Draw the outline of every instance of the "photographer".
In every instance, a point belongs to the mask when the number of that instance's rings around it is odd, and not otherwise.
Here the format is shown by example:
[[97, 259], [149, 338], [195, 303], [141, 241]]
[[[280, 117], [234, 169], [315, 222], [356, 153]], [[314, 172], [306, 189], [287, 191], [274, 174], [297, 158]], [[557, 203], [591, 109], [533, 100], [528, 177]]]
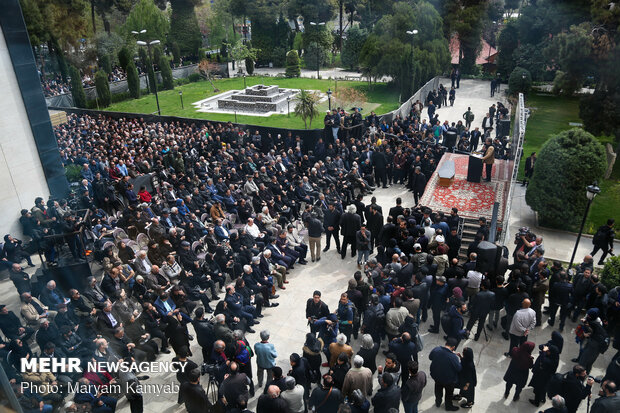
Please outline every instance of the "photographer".
[[536, 236], [530, 231], [528, 227], [521, 227], [515, 237], [514, 245], [516, 245], [515, 249], [512, 254], [516, 261], [517, 253], [522, 251], [525, 254], [529, 253], [532, 248], [536, 245]]

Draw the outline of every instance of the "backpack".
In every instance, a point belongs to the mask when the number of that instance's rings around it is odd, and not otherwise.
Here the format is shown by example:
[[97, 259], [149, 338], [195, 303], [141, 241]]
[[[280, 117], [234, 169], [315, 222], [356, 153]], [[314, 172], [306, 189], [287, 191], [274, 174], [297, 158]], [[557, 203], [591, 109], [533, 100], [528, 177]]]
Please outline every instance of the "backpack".
[[562, 392], [562, 388], [564, 381], [569, 373], [561, 374], [563, 373], [555, 373], [549, 381], [547, 389], [547, 397], [550, 399]]
[[245, 365], [249, 363], [250, 359], [253, 355], [251, 348], [245, 344], [245, 342], [241, 340], [237, 340], [237, 350], [235, 355], [235, 359], [239, 364]]
[[419, 331], [419, 327], [417, 323], [414, 323], [415, 329], [415, 335], [413, 338], [413, 340], [416, 346], [417, 352], [422, 351], [424, 346], [422, 338], [420, 335]]
[[599, 245], [604, 243], [605, 241], [605, 233], [599, 228], [592, 238], [592, 241], [593, 245]]
[[444, 313], [441, 317], [441, 326], [446, 335], [450, 336], [452, 328], [452, 320], [449, 314], [448, 313]]

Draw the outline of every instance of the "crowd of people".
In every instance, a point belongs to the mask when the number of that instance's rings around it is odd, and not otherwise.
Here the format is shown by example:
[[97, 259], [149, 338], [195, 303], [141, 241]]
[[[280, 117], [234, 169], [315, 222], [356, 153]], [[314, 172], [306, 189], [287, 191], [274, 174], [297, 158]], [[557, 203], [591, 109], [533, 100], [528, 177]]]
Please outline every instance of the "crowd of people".
[[[86, 280], [86, 287], [63, 292], [52, 278], [33, 282], [20, 265], [29, 254], [13, 237], [7, 239], [16, 252], [4, 260], [22, 302], [19, 317], [0, 304], [0, 327], [6, 340], [0, 343], [0, 356], [13, 382], [60, 383], [61, 392], [45, 394], [23, 392], [16, 386], [17, 395], [25, 410], [63, 408], [114, 412], [118, 396], [126, 396], [133, 413], [143, 412], [143, 398], [138, 390], [121, 394], [77, 393], [65, 401], [68, 382], [91, 383], [110, 388], [115, 382], [138, 383], [149, 377], [88, 370], [87, 361], [123, 360], [130, 362], [153, 360], [173, 349], [176, 363], [188, 363], [192, 368], [176, 374], [180, 384], [179, 399], [190, 413], [206, 411], [214, 402], [228, 412], [246, 412], [249, 399], [263, 389], [256, 406], [257, 413], [316, 411], [321, 413], [398, 411], [402, 402], [405, 412], [416, 412], [428, 379], [417, 363], [424, 346], [419, 331], [431, 313], [430, 333], [444, 335], [446, 345], [426, 350], [431, 361], [429, 376], [434, 380], [436, 405], [452, 410], [474, 405], [477, 382], [476, 365], [471, 347], [456, 351], [477, 325], [474, 341], [498, 328], [509, 342], [505, 398], [516, 385], [515, 401], [533, 369], [534, 406], [553, 396], [553, 412], [575, 412], [579, 403], [591, 393], [592, 381], [582, 384], [598, 356], [609, 347], [610, 337], [618, 335], [619, 288], [608, 292], [592, 271], [592, 257], [586, 257], [572, 277], [559, 261], [548, 265], [542, 238], [525, 231], [518, 239], [509, 275], [480, 270], [476, 245], [490, 237], [486, 220], [481, 218], [475, 241], [468, 246], [466, 262], [460, 261], [459, 210], [434, 211], [418, 203], [428, 180], [445, 151], [448, 130], [456, 124], [429, 128], [420, 102], [406, 118], [396, 117], [385, 132], [377, 115], [367, 116], [363, 135], [336, 123], [314, 144], [290, 133], [276, 137], [222, 123], [150, 122], [137, 118], [73, 115], [55, 129], [63, 163], [80, 165], [82, 180], [70, 200], [35, 200], [35, 207], [22, 210], [20, 220], [32, 251], [41, 251], [52, 266], [67, 248], [76, 261], [92, 254], [102, 270]], [[358, 268], [332, 311], [318, 289], [306, 303], [308, 334], [298, 353], [290, 353], [288, 373], [276, 364], [278, 343], [271, 343], [269, 330], [255, 327], [288, 287], [287, 275], [299, 265], [320, 261], [322, 253], [331, 249], [331, 238], [343, 260], [349, 245]], [[554, 383], [566, 317], [578, 320], [583, 310], [588, 310], [576, 329], [581, 349], [572, 371]], [[21, 357], [42, 358], [79, 357], [83, 362], [83, 374], [19, 372]], [[550, 291], [549, 325], [560, 307], [560, 326], [534, 362], [528, 334], [541, 324], [546, 291]], [[391, 184], [406, 184], [415, 201], [398, 199], [387, 212], [372, 198], [367, 206], [363, 196]], [[594, 403], [618, 406], [615, 385], [620, 379], [620, 358], [615, 356], [602, 383], [605, 396]], [[217, 385], [217, 400], [209, 398], [199, 381], [207, 373]], [[244, 335], [259, 331], [260, 340], [252, 345]], [[385, 348], [385, 363], [376, 364], [380, 348]], [[192, 354], [191, 343], [196, 339], [202, 355]], [[362, 346], [356, 354], [350, 344], [356, 339]]]

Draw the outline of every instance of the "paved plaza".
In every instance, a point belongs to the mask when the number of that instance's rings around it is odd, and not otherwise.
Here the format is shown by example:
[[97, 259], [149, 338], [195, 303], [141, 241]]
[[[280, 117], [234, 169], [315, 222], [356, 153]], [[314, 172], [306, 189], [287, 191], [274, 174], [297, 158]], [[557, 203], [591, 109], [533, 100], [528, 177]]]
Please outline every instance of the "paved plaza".
[[[290, 274], [286, 291], [279, 291], [279, 307], [266, 310], [256, 333], [246, 336], [252, 345], [259, 340], [258, 331], [268, 329], [278, 354], [277, 363], [286, 374], [290, 367], [288, 359], [292, 352], [300, 353], [308, 329], [305, 317], [305, 303], [315, 289], [322, 291], [324, 301], [335, 311], [340, 293], [347, 289], [347, 283], [357, 269], [355, 259], [349, 256], [342, 261], [332, 245], [332, 250], [322, 254], [321, 262], [296, 267]], [[488, 342], [482, 334], [480, 341], [466, 340], [458, 347], [468, 346], [473, 349], [478, 376], [475, 403], [471, 412], [498, 412], [509, 409], [515, 412], [536, 412], [550, 406], [549, 402], [537, 409], [528, 402], [532, 395], [532, 388], [525, 387], [519, 402], [512, 402], [512, 394], [507, 401], [502, 398], [504, 387], [503, 376], [510, 362], [502, 354], [508, 350], [508, 342], [502, 338], [498, 331], [488, 331]], [[524, 192], [519, 186], [515, 192], [510, 231], [507, 240], [511, 240], [517, 226], [528, 225], [537, 233], [544, 234], [548, 257], [568, 261], [576, 235], [536, 229], [531, 210], [524, 202]], [[439, 109], [440, 119], [457, 120], [470, 105], [476, 116], [474, 126], [480, 123], [489, 105], [497, 100], [488, 98], [488, 82], [463, 80], [457, 94], [455, 106]], [[151, 394], [144, 394], [145, 412], [174, 413], [184, 411], [184, 407], [177, 404], [177, 394]], [[402, 197], [404, 206], [413, 206], [413, 195], [400, 185], [394, 185], [387, 189], [377, 189], [374, 194], [385, 213], [393, 205], [396, 197]], [[564, 332], [565, 343], [559, 368], [562, 373], [567, 371], [574, 365], [569, 360], [578, 355], [578, 346], [575, 342], [573, 330], [577, 325], [569, 321]], [[420, 370], [428, 373], [430, 362], [427, 356], [432, 348], [443, 343], [443, 334], [428, 334], [429, 321], [420, 327], [425, 349], [419, 354]], [[19, 314], [19, 301], [16, 289], [5, 275], [0, 282], [0, 303], [6, 303], [11, 311]], [[430, 376], [420, 404], [420, 410], [430, 412], [445, 410], [434, 406], [433, 382]], [[537, 344], [546, 343], [550, 338], [552, 330], [546, 323], [547, 316], [543, 316], [543, 326], [534, 330], [529, 338]], [[594, 363], [592, 375], [601, 376], [615, 351], [611, 349]], [[164, 384], [176, 382], [174, 373], [164, 374], [153, 374], [145, 383]], [[591, 246], [590, 239], [582, 239], [582, 244], [577, 256], [579, 261]], [[202, 362], [200, 348], [194, 339], [192, 343], [193, 361]], [[130, 413], [128, 402], [123, 397], [118, 406], [118, 412]], [[376, 363], [384, 363], [382, 352], [388, 346], [384, 341]], [[160, 356], [159, 360], [171, 361], [173, 354]], [[359, 341], [353, 341], [352, 345], [355, 351], [359, 350]], [[250, 409], [255, 409], [256, 397], [250, 401]], [[586, 412], [585, 400], [578, 412]], [[207, 379], [203, 376], [202, 385], [207, 386]], [[27, 269], [31, 275], [35, 269]], [[375, 390], [379, 387], [375, 379]], [[369, 196], [363, 202], [369, 203]], [[598, 384], [593, 391], [598, 392]], [[443, 84], [450, 85], [447, 79]]]

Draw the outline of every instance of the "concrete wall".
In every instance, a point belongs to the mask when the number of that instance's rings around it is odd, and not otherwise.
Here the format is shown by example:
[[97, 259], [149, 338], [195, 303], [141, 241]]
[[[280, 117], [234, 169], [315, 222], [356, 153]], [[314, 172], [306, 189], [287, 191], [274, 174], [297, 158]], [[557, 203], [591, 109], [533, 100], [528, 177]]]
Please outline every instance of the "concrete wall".
[[13, 67], [3, 32], [0, 30], [0, 89], [2, 93], [0, 100], [0, 239], [7, 233], [13, 233], [22, 238], [21, 229], [18, 222], [19, 212], [22, 208], [30, 209], [34, 203], [34, 199], [38, 196], [48, 199], [49, 191], [22, 97]]

